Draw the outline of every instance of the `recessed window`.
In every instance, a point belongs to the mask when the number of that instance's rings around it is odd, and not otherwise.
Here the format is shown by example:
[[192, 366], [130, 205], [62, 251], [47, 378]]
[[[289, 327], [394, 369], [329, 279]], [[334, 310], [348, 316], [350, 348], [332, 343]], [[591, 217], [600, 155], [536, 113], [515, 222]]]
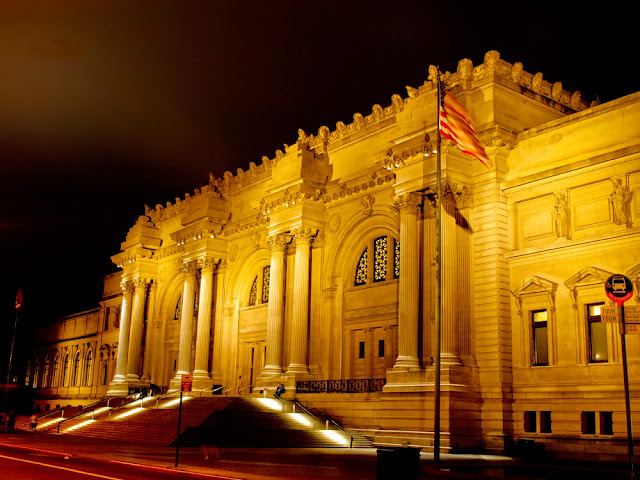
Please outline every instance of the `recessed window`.
[[524, 411], [524, 431], [528, 433], [534, 433], [537, 431], [536, 416], [536, 411]]
[[384, 357], [385, 355], [385, 341], [384, 339], [380, 339], [378, 342], [378, 357]]
[[548, 350], [548, 338], [547, 315], [547, 309], [542, 310], [536, 310], [531, 312], [533, 350], [533, 365], [539, 366], [542, 365], [548, 365], [549, 361]]
[[581, 417], [581, 429], [583, 434], [595, 434], [596, 432], [595, 412], [589, 411], [585, 412], [582, 412]]
[[365, 358], [365, 342], [359, 342], [359, 358], [361, 359]]
[[[354, 282], [354, 286], [364, 285], [371, 282], [383, 282], [391, 278], [395, 279], [399, 278], [400, 260], [400, 245], [397, 239], [389, 236], [379, 236], [370, 241], [368, 245], [361, 253], [358, 262], [355, 273]], [[369, 255], [369, 251], [373, 252], [372, 258], [370, 262]]]
[[551, 433], [552, 431], [551, 412], [549, 411], [541, 411], [540, 414], [540, 432], [543, 433]]
[[600, 412], [600, 434], [605, 435], [613, 435], [613, 427], [612, 412]]
[[250, 291], [248, 304], [249, 306], [253, 306], [256, 304], [257, 296], [258, 281], [258, 277], [256, 276], [252, 284]]
[[608, 354], [606, 332], [606, 324], [601, 321], [601, 307], [604, 303], [588, 304], [587, 307], [587, 319], [589, 339], [589, 361], [593, 363], [606, 362], [608, 361]]

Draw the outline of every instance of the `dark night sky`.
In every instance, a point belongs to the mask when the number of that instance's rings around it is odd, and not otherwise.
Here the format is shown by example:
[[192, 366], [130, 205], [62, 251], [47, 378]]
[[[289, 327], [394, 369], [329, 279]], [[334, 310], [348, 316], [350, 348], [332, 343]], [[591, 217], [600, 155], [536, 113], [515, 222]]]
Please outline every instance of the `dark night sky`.
[[24, 289], [25, 307], [21, 313], [19, 334], [26, 338], [29, 326], [98, 305], [102, 275], [116, 271], [108, 257], [118, 252], [128, 230], [147, 204], [165, 203], [208, 182], [208, 171], [220, 176], [227, 169], [244, 168], [296, 139], [298, 127], [315, 134], [322, 124], [334, 129], [337, 121], [351, 122], [354, 112], [369, 114], [373, 104], [389, 105], [392, 93], [406, 96], [405, 85], [421, 86], [431, 63], [454, 72], [460, 59], [469, 57], [477, 66], [488, 50], [498, 50], [507, 62], [523, 62], [526, 72], [542, 72], [546, 81], [561, 81], [566, 89], [583, 91], [583, 98], [607, 101], [637, 91], [637, 38], [630, 13], [608, 1], [606, 12], [527, 2], [526, 8], [514, 9], [518, 3], [478, 2], [476, 7], [427, 1], [388, 1], [310, 0], [259, 2], [184, 1], [0, 0], [0, 339], [0, 366], [4, 363], [14, 318], [13, 302], [17, 287]]

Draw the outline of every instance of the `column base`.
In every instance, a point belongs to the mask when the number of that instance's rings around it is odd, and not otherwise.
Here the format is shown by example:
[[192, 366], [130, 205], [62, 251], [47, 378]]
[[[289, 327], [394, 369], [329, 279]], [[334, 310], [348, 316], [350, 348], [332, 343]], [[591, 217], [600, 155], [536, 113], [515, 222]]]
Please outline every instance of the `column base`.
[[420, 362], [417, 357], [405, 356], [399, 356], [396, 360], [393, 369], [402, 369], [407, 370], [411, 369], [414, 370], [416, 369], [421, 370]]
[[283, 374], [283, 370], [281, 366], [270, 365], [266, 365], [268, 366], [265, 366], [260, 376], [262, 377], [275, 376], [279, 376]]
[[301, 364], [290, 364], [287, 370], [286, 375], [306, 374], [310, 373], [307, 365]]

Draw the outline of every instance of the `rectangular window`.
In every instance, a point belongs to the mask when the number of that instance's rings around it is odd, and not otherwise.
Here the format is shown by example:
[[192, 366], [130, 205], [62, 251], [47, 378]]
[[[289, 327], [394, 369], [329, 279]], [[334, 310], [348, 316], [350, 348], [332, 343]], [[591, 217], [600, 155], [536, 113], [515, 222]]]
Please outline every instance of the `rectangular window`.
[[533, 365], [548, 365], [548, 339], [547, 316], [547, 309], [531, 311], [533, 349]]
[[603, 303], [587, 304], [587, 317], [589, 340], [589, 361], [593, 363], [608, 361], [608, 356], [606, 332], [606, 324], [601, 321], [601, 314], [600, 309]]
[[385, 343], [384, 339], [380, 339], [378, 343], [378, 357], [384, 357], [385, 355]]
[[537, 431], [536, 418], [536, 411], [524, 411], [524, 431], [529, 433], [533, 433]]
[[600, 412], [600, 434], [605, 435], [613, 435], [613, 429], [612, 412]]
[[365, 358], [365, 342], [359, 342], [359, 358], [361, 359]]
[[595, 412], [582, 412], [581, 416], [581, 420], [582, 434], [595, 434], [596, 432], [595, 416]]
[[549, 411], [541, 411], [540, 414], [540, 432], [543, 433], [550, 433], [552, 432], [551, 421], [551, 412]]

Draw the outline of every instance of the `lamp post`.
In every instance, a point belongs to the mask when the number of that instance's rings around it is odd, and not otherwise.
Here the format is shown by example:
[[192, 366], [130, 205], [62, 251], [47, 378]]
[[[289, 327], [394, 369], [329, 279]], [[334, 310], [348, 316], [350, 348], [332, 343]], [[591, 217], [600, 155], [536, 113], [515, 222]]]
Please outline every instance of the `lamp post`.
[[8, 392], [10, 380], [12, 360], [14, 348], [15, 339], [17, 324], [18, 317], [18, 313], [22, 306], [22, 292], [19, 288], [16, 295], [15, 307], [16, 311], [15, 314], [14, 326], [11, 345], [10, 352], [9, 361], [7, 371], [7, 376], [4, 395], [3, 411], [7, 411]]

